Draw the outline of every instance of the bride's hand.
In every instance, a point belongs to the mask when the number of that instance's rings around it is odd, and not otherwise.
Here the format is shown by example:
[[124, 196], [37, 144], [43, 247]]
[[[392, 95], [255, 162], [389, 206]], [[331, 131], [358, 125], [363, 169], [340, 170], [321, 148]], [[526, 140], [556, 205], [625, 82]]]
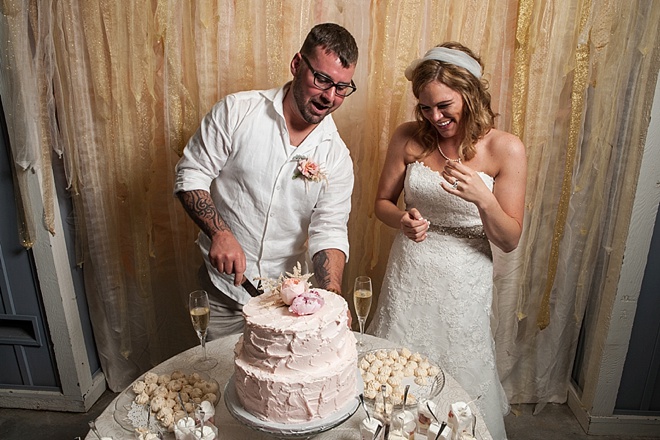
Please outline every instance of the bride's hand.
[[401, 229], [405, 236], [416, 242], [420, 242], [426, 239], [429, 226], [429, 222], [423, 218], [416, 208], [412, 208], [411, 210], [405, 212], [400, 221]]
[[446, 191], [472, 203], [476, 203], [479, 199], [484, 191], [490, 192], [476, 171], [464, 164], [451, 161], [447, 161], [443, 170], [442, 175], [447, 182], [441, 182], [442, 187]]

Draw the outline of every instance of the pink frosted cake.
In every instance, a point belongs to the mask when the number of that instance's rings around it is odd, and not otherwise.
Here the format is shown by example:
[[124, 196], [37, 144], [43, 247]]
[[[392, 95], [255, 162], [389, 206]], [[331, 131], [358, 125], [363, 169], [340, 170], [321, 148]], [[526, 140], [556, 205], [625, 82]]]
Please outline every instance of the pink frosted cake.
[[348, 327], [347, 303], [341, 296], [324, 290], [315, 289], [323, 299], [323, 306], [315, 313], [301, 316], [291, 313], [278, 294], [266, 293], [251, 299], [242, 309], [246, 320], [245, 329], [235, 348], [235, 384], [238, 397], [245, 410], [261, 419], [281, 423], [300, 423], [323, 418], [344, 407], [357, 393], [357, 354], [355, 337]]

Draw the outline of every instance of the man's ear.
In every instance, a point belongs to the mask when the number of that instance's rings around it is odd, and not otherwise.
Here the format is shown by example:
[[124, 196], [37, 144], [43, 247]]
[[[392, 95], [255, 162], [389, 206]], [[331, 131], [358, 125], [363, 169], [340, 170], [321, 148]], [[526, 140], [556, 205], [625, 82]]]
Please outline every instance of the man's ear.
[[300, 67], [302, 60], [301, 55], [300, 53], [296, 53], [292, 59], [292, 60], [290, 64], [290, 69], [293, 76], [296, 76], [297, 72], [300, 68]]

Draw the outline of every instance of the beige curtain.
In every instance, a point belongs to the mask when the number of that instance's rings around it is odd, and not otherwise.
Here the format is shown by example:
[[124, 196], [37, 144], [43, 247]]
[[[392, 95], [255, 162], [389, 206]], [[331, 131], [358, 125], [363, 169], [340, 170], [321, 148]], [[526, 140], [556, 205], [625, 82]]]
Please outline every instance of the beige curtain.
[[411, 118], [414, 100], [403, 72], [409, 61], [445, 39], [461, 41], [483, 56], [499, 127], [518, 134], [528, 148], [529, 170], [525, 229], [520, 248], [510, 255], [498, 255], [494, 324], [501, 377], [512, 402], [564, 402], [583, 316], [597, 312], [599, 293], [609, 280], [605, 268], [621, 257], [658, 68], [660, 4], [654, 1], [576, 0], [479, 0], [306, 1], [300, 0], [152, 0], [139, 2], [98, 0], [1, 0], [0, 35], [7, 46], [0, 56], [3, 71], [0, 86], [20, 188], [22, 175], [36, 171], [43, 175], [43, 191], [47, 204], [43, 219], [26, 219], [25, 242], [29, 247], [30, 228], [52, 227], [51, 156], [63, 162], [76, 212], [78, 262], [84, 269], [94, 333], [110, 388], [118, 391], [146, 369], [196, 342], [186, 311], [185, 294], [195, 287], [195, 273], [200, 260], [195, 243], [196, 230], [172, 195], [173, 168], [184, 145], [207, 110], [225, 94], [246, 89], [275, 87], [290, 79], [289, 62], [313, 24], [330, 20], [352, 31], [362, 52], [355, 78], [358, 90], [334, 116], [354, 158], [356, 179], [350, 227], [351, 257], [345, 275], [345, 293], [357, 274], [370, 274], [380, 288], [393, 233], [374, 217], [372, 204], [389, 137], [396, 125]]

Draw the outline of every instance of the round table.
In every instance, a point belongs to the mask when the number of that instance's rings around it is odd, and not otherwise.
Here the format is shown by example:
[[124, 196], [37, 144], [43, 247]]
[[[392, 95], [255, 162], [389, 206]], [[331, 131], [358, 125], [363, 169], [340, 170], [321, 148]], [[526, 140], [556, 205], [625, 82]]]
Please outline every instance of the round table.
[[[214, 369], [204, 372], [217, 381], [222, 391], [234, 372], [233, 349], [240, 335], [232, 335], [220, 339], [208, 342], [207, 347], [208, 355], [218, 359], [218, 364]], [[247, 427], [233, 417], [226, 408], [222, 395], [216, 407], [215, 422], [219, 432], [219, 439], [229, 439], [233, 440], [271, 439], [274, 438]], [[114, 419], [115, 398], [95, 421], [97, 429], [102, 436], [111, 437], [115, 440], [127, 439], [132, 440], [136, 438], [134, 434], [121, 427]], [[360, 440], [359, 424], [365, 416], [363, 409], [358, 407], [357, 412], [343, 424], [327, 432], [317, 435], [314, 439], [323, 440]], [[150, 370], [155, 373], [164, 374], [176, 370], [190, 372], [194, 371], [191, 365], [192, 361], [199, 352], [201, 347], [197, 346], [183, 352], [167, 360]], [[441, 407], [437, 414], [447, 414], [451, 403], [459, 401], [467, 402], [471, 400], [467, 394], [451, 376], [446, 375], [446, 382], [440, 396]], [[396, 348], [397, 344], [369, 335], [364, 335], [364, 342], [373, 349], [384, 348]], [[476, 425], [476, 435], [478, 440], [493, 440], [488, 432], [476, 407], [471, 405], [473, 411], [481, 422]], [[91, 430], [85, 440], [98, 440]], [[171, 433], [170, 438], [175, 438]]]

